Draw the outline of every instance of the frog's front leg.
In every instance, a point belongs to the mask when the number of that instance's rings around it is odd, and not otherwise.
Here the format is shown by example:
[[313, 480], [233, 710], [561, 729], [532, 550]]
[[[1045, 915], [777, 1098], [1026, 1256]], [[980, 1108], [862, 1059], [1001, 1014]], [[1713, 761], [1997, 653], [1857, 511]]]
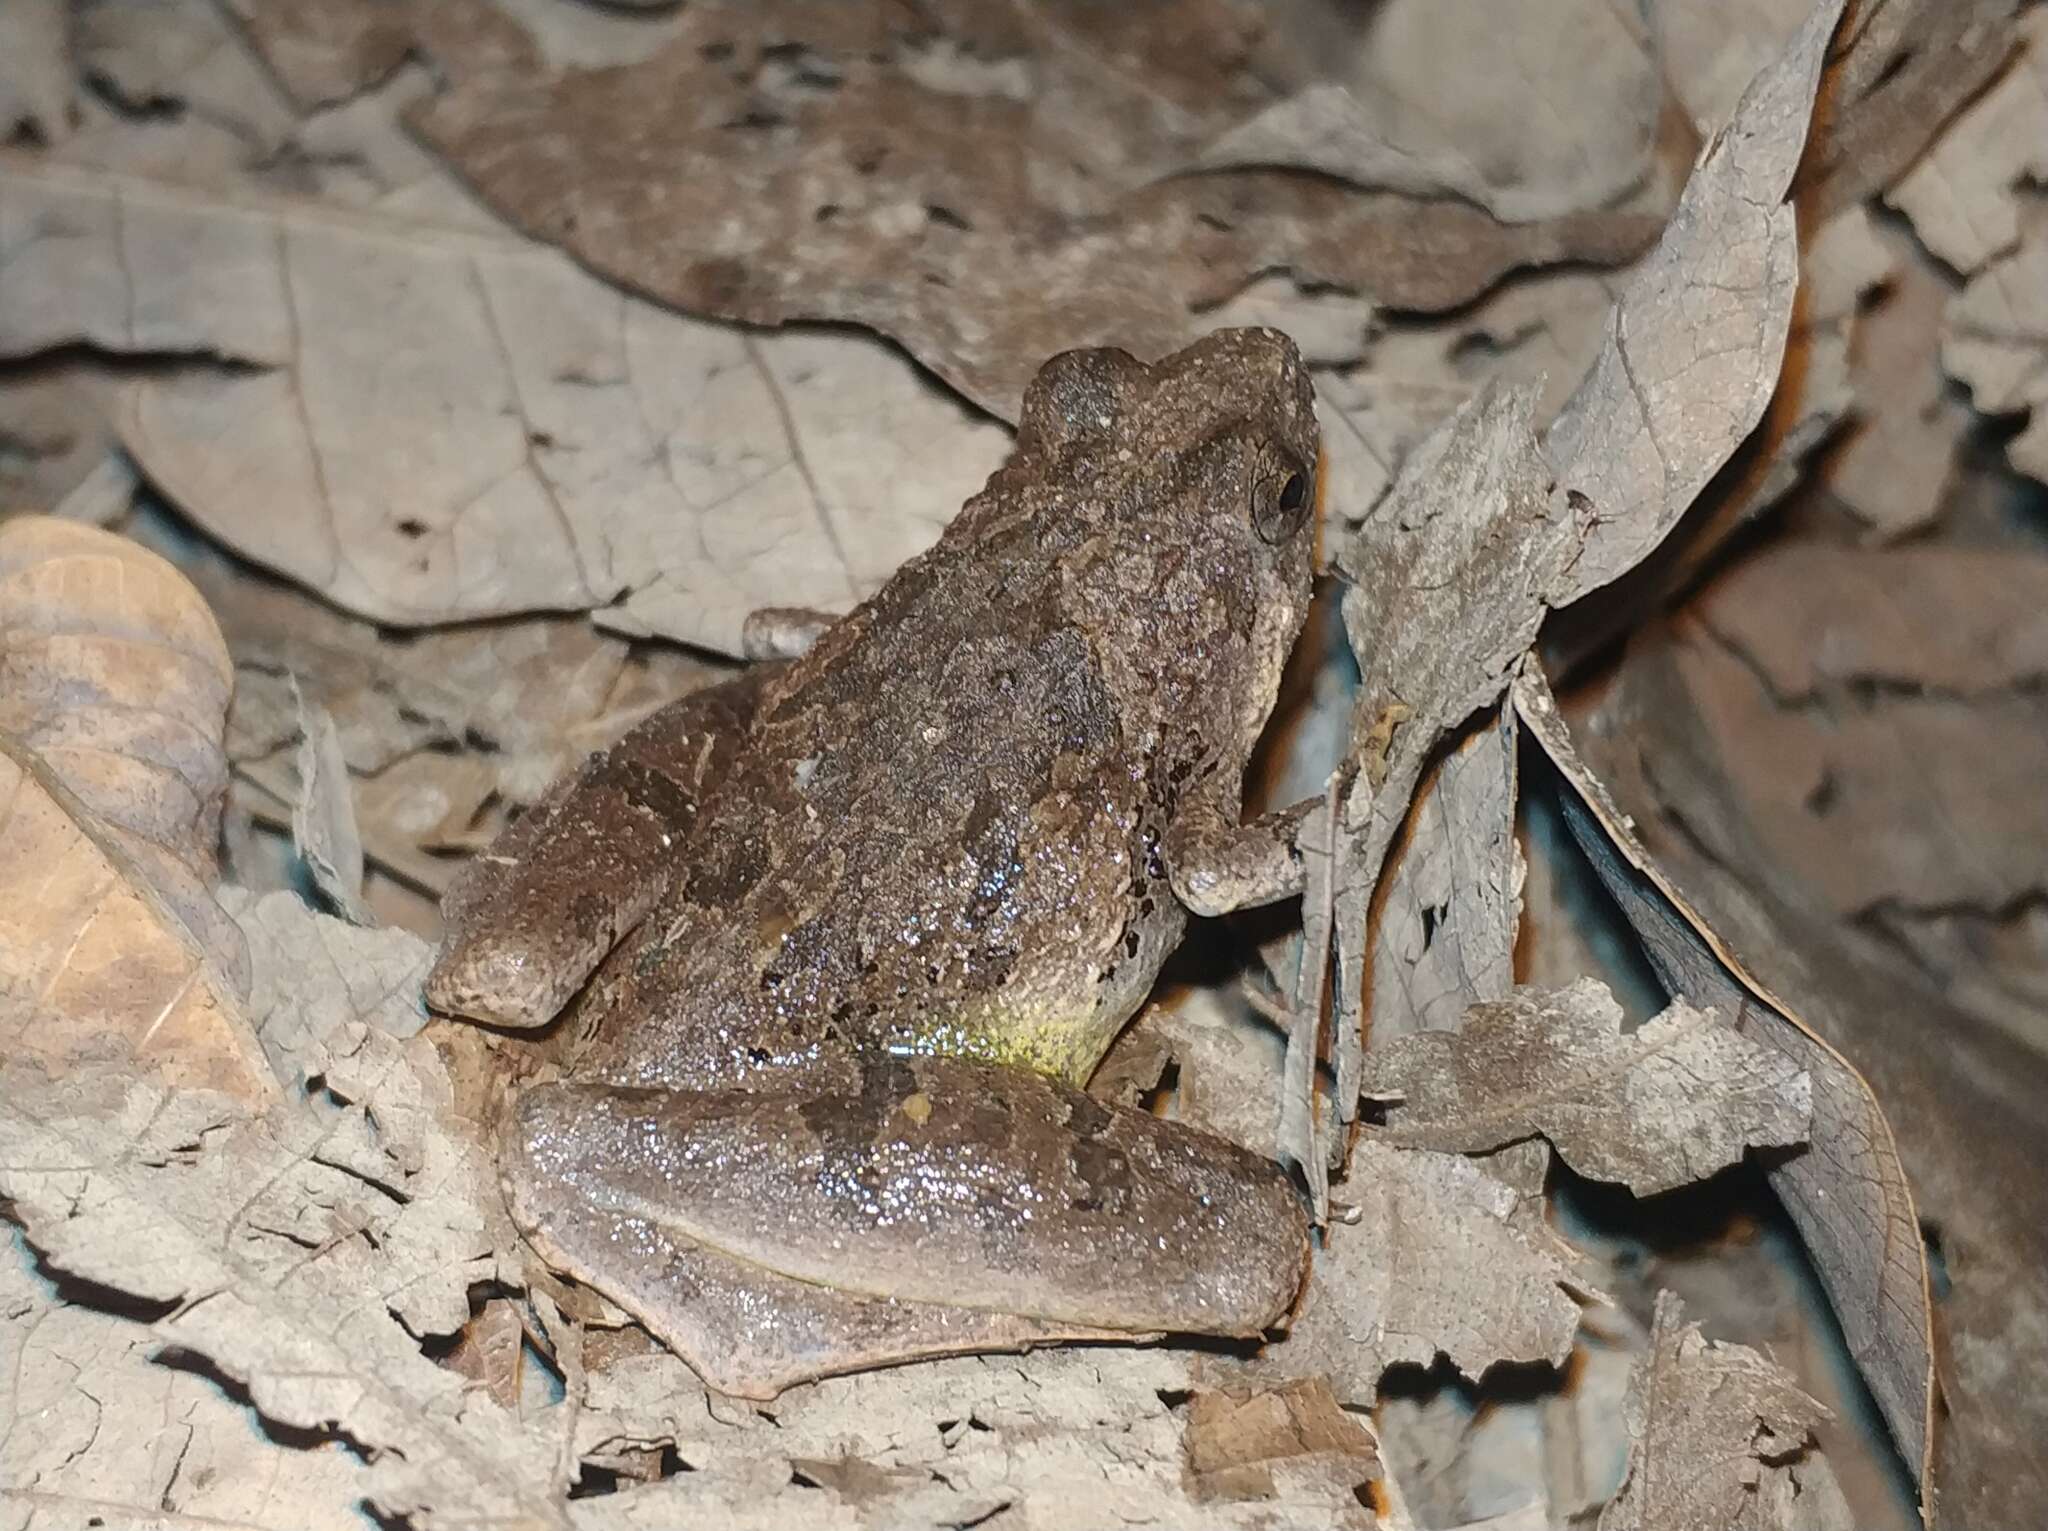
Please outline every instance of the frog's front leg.
[[535, 1028], [548, 1023], [624, 934], [638, 924], [668, 885], [698, 800], [728, 768], [767, 678], [781, 667], [762, 664], [721, 685], [689, 694], [659, 709], [610, 748], [596, 752], [467, 866], [442, 901], [447, 934], [425, 988], [434, 1009], [508, 1027]]
[[[859, 1322], [836, 1347], [819, 1342], [817, 1312], [801, 1313], [815, 1372], [843, 1370], [934, 1352], [934, 1313], [954, 1309], [952, 1349], [982, 1349], [997, 1341], [969, 1337], [1003, 1314], [1037, 1326], [1007, 1343], [1074, 1333], [1260, 1335], [1290, 1309], [1306, 1267], [1309, 1228], [1297, 1194], [1276, 1164], [1184, 1125], [1097, 1102], [1071, 1086], [1019, 1070], [947, 1057], [902, 1058], [870, 1051], [784, 1090], [756, 1075], [751, 1088], [688, 1092], [560, 1083], [525, 1092], [508, 1127], [503, 1166], [515, 1219], [572, 1272], [620, 1298], [716, 1386], [753, 1347], [786, 1348], [774, 1296], [795, 1283], [858, 1300]], [[704, 1302], [702, 1281], [681, 1268], [677, 1251], [716, 1258], [724, 1280], [753, 1288], [757, 1300]], [[878, 1318], [877, 1301], [907, 1309], [893, 1325]]]
[[1217, 798], [1185, 803], [1166, 831], [1162, 846], [1174, 895], [1195, 915], [1212, 917], [1301, 895], [1306, 876], [1296, 842], [1301, 823], [1321, 802], [1314, 799], [1241, 823], [1235, 802]]

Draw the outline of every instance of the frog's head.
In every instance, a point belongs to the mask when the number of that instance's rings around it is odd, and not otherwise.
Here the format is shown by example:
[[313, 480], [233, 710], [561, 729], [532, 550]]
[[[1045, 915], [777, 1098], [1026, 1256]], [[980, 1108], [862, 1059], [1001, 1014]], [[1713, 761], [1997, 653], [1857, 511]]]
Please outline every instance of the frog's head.
[[1194, 707], [1208, 733], [1232, 732], [1224, 753], [1248, 754], [1277, 695], [1280, 673], [1308, 611], [1314, 565], [1319, 435], [1310, 380], [1295, 344], [1276, 330], [1248, 328], [1219, 331], [1148, 367], [1120, 350], [1072, 351], [1049, 360], [1025, 394], [1018, 454], [1038, 461], [1041, 481], [1063, 486], [1058, 510], [1086, 525], [1098, 548], [1115, 551], [1082, 574], [1099, 628], [1123, 628], [1120, 644], [1151, 652], [1147, 669], [1167, 709]]

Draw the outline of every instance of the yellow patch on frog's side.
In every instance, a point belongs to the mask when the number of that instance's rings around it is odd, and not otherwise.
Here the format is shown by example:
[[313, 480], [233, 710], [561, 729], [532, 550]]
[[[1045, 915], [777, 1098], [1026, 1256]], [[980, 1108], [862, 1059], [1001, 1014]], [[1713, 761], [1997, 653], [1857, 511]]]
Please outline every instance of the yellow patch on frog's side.
[[903, 1099], [899, 1104], [899, 1110], [915, 1125], [922, 1126], [928, 1121], [932, 1113], [932, 1101], [923, 1091], [916, 1091]]
[[1050, 1006], [1037, 1010], [1013, 1006], [998, 1009], [993, 1007], [964, 1021], [926, 1026], [909, 1049], [918, 1054], [957, 1057], [1027, 1070], [1083, 1086], [1115, 1035], [1115, 1027], [1105, 1035], [1100, 1012]]

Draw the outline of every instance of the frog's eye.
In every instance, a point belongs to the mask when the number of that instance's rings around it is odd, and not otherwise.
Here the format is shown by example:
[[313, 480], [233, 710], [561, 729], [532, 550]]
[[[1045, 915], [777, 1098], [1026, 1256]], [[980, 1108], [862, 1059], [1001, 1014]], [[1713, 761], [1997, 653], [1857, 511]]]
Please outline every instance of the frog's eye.
[[1283, 469], [1265, 479], [1257, 488], [1253, 510], [1254, 527], [1261, 540], [1272, 545], [1280, 544], [1295, 535], [1307, 522], [1311, 505], [1310, 482], [1306, 473], [1298, 469]]

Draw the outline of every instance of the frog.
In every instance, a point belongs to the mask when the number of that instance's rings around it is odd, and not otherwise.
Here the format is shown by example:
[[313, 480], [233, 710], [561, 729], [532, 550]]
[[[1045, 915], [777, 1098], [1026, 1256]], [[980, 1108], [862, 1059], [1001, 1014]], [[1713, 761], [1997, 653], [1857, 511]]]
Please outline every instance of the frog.
[[1296, 346], [1276, 330], [1221, 329], [1152, 364], [1110, 347], [1067, 351], [1044, 363], [1024, 393], [1012, 453], [923, 552], [843, 617], [818, 619], [799, 650], [672, 702], [563, 779], [458, 878], [444, 903], [447, 933], [425, 987], [434, 1010], [553, 1043], [556, 1075], [516, 1090], [499, 1131], [500, 1177], [514, 1223], [540, 1257], [630, 1312], [718, 1393], [762, 1400], [823, 1376], [942, 1355], [1191, 1334], [1261, 1343], [1281, 1330], [1305, 1280], [1312, 1230], [1297, 1183], [1280, 1164], [1182, 1121], [1085, 1091], [1091, 1073], [1148, 996], [1189, 922], [1299, 894], [1303, 878], [1289, 814], [1245, 815], [1245, 778], [1311, 602], [1320, 443], [1311, 382]]

